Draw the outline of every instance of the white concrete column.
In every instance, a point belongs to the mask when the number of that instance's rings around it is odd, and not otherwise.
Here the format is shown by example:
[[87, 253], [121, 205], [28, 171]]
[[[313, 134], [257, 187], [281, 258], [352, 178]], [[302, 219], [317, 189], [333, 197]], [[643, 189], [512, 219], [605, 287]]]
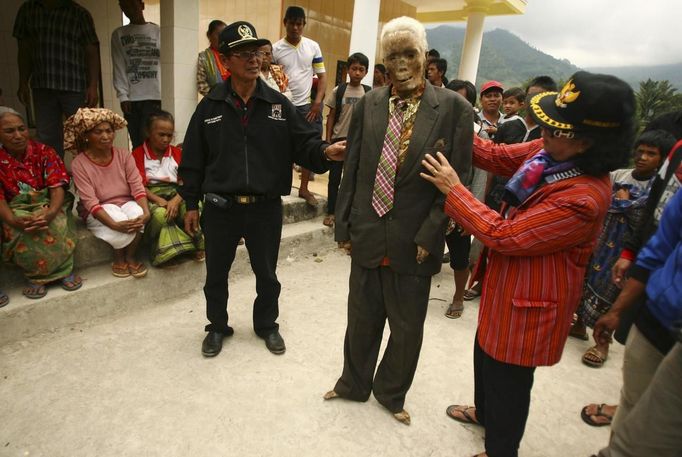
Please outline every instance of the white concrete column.
[[176, 122], [176, 135], [175, 142], [182, 142], [190, 119], [196, 107], [198, 98], [196, 87], [196, 65], [198, 49], [199, 2], [183, 0], [161, 0], [160, 7], [162, 87], [162, 107], [174, 115]]
[[484, 21], [491, 3], [491, 0], [469, 0], [467, 8], [468, 13], [467, 20], [467, 24], [460, 62], [458, 78], [464, 80], [468, 80], [475, 84], [482, 45], [483, 31]]
[[355, 0], [354, 5], [349, 54], [356, 52], [361, 52], [367, 56], [369, 60], [369, 67], [366, 75], [362, 82], [372, 87], [377, 42], [380, 6], [381, 0]]

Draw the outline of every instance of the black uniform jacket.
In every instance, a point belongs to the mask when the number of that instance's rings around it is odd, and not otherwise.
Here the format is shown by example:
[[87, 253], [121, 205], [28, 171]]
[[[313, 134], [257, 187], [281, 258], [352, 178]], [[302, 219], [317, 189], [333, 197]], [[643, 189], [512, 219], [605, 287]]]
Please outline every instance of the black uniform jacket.
[[188, 210], [195, 209], [205, 193], [215, 193], [221, 195], [262, 195], [270, 198], [291, 193], [293, 161], [317, 173], [324, 173], [329, 168], [323, 150], [329, 145], [322, 140], [319, 133], [295, 108], [285, 96], [270, 88], [259, 77], [256, 89], [248, 104], [247, 121], [244, 120], [244, 111], [236, 106], [230, 79], [215, 87], [198, 105], [191, 119], [184, 139], [182, 160], [178, 171], [183, 183], [179, 191], [186, 202]]

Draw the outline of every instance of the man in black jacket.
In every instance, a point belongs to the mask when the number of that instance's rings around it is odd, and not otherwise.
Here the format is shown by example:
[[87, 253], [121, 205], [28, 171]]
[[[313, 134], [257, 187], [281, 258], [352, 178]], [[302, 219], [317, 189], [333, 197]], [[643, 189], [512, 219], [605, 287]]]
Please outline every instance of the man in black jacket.
[[190, 234], [198, 233], [199, 225], [198, 203], [203, 199], [202, 227], [206, 243], [207, 276], [204, 289], [209, 323], [205, 329], [208, 333], [202, 344], [202, 354], [207, 357], [214, 357], [221, 351], [223, 338], [234, 333], [228, 322], [227, 305], [228, 291], [227, 278], [240, 238], [244, 238], [256, 280], [257, 296], [254, 303], [253, 316], [254, 330], [272, 353], [281, 354], [285, 352], [285, 344], [278, 330], [278, 299], [281, 287], [275, 275], [282, 227], [282, 209], [281, 196], [290, 194], [292, 177], [291, 168], [294, 161], [318, 173], [327, 172], [329, 160], [343, 160], [345, 141], [329, 146], [285, 97], [267, 86], [259, 77], [263, 53], [259, 49], [267, 40], [258, 39], [254, 27], [247, 22], [240, 21], [227, 26], [220, 34], [220, 49], [222, 62], [231, 72], [231, 78], [213, 89], [199, 104], [189, 124], [184, 142], [183, 159], [178, 170], [183, 182], [180, 192], [187, 205], [185, 228]]

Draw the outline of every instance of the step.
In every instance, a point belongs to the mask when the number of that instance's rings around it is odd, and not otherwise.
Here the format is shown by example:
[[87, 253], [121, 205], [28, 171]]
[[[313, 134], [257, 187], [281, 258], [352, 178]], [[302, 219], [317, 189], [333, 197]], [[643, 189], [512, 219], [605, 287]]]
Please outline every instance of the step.
[[[76, 224], [77, 245], [74, 260], [76, 273], [80, 275], [80, 271], [86, 268], [98, 265], [111, 263], [113, 259], [113, 251], [107, 243], [93, 236], [91, 232], [87, 229], [81, 219], [77, 217]], [[282, 197], [283, 203], [283, 224], [289, 224], [312, 219], [325, 213], [326, 205], [326, 197], [317, 195], [318, 203], [317, 207], [311, 207], [303, 199], [292, 195]], [[20, 270], [12, 265], [4, 265], [0, 271], [0, 284], [4, 289], [24, 284], [24, 279]], [[149, 247], [142, 246], [139, 251], [143, 254], [149, 251]], [[292, 193], [297, 193], [296, 189]]]
[[[205, 264], [189, 261], [176, 266], [165, 268], [150, 268], [145, 279], [117, 278], [112, 275], [109, 263], [82, 268], [78, 273], [84, 278], [83, 288], [73, 292], [66, 292], [58, 286], [50, 286], [46, 297], [32, 301], [21, 294], [21, 283], [4, 289], [10, 296], [10, 303], [0, 310], [0, 345], [30, 337], [34, 335], [76, 325], [82, 323], [126, 313], [136, 309], [161, 305], [184, 295], [198, 291], [204, 286]], [[284, 225], [279, 254], [279, 265], [335, 248], [331, 229], [322, 225], [322, 216], [313, 219]], [[245, 246], [239, 246], [230, 274], [231, 277], [252, 274]]]

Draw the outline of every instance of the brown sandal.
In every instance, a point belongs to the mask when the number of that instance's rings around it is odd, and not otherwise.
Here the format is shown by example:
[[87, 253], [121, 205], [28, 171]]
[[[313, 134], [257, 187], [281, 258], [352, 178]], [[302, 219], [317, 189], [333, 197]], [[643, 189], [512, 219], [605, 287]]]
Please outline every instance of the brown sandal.
[[[474, 406], [460, 405], [450, 405], [446, 410], [446, 414], [450, 417], [455, 420], [466, 424], [477, 425], [481, 425], [475, 417], [468, 413], [471, 409], [475, 412], [476, 408]], [[456, 416], [455, 412], [461, 413], [463, 417]]]
[[122, 278], [129, 277], [130, 275], [129, 266], [127, 263], [119, 264], [114, 263], [112, 266], [112, 274], [116, 277]]
[[136, 264], [129, 264], [128, 266], [128, 270], [131, 275], [136, 278], [140, 278], [145, 277], [148, 271], [146, 266], [142, 263], [138, 263]]
[[464, 305], [463, 301], [453, 301], [449, 306], [445, 313], [445, 316], [451, 319], [456, 319], [460, 317], [463, 313], [464, 309]]
[[323, 225], [327, 226], [328, 227], [333, 227], [335, 222], [335, 216], [333, 215], [327, 215], [323, 220]]
[[586, 365], [595, 368], [601, 368], [604, 364], [608, 357], [608, 354], [604, 354], [595, 347], [597, 346], [593, 346], [584, 353], [582, 357], [582, 362]]

